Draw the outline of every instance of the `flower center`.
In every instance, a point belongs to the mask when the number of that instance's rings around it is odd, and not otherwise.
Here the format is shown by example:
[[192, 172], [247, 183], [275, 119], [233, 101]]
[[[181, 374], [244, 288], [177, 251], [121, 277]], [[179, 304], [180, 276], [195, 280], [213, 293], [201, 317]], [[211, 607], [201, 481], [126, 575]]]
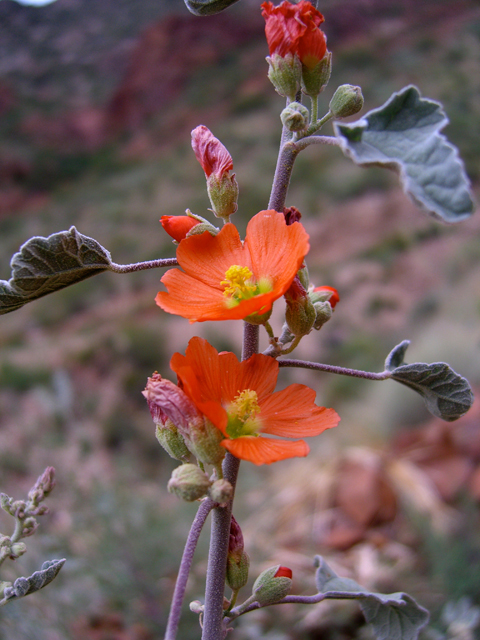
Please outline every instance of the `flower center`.
[[238, 393], [238, 394], [229, 406], [227, 410], [228, 414], [227, 432], [230, 438], [236, 438], [248, 435], [257, 435], [261, 425], [260, 419], [256, 417], [261, 412], [256, 391], [248, 389]]
[[221, 281], [221, 286], [224, 286], [224, 294], [227, 306], [232, 307], [238, 305], [241, 301], [249, 299], [261, 294], [266, 293], [272, 290], [272, 286], [271, 281], [267, 278], [260, 278], [257, 282], [251, 271], [248, 267], [244, 267], [237, 265], [232, 265], [225, 273], [225, 280]]

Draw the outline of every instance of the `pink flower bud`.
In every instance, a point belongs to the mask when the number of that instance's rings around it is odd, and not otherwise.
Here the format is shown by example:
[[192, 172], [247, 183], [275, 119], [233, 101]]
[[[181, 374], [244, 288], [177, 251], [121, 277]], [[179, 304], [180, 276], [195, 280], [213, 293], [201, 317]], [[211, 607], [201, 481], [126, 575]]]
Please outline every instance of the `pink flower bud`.
[[192, 147], [195, 153], [196, 157], [203, 169], [207, 178], [213, 173], [219, 177], [233, 169], [233, 163], [231, 155], [226, 148], [212, 133], [206, 126], [201, 125], [192, 130]]

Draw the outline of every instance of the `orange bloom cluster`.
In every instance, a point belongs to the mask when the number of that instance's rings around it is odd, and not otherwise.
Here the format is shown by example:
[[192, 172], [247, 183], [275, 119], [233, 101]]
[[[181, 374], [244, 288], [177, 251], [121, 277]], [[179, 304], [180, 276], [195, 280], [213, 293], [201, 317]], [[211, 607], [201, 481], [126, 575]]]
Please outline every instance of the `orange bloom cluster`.
[[220, 444], [236, 457], [258, 464], [268, 464], [288, 458], [306, 456], [309, 451], [308, 445], [302, 440], [289, 441], [278, 438], [293, 438], [315, 436], [337, 425], [340, 419], [334, 410], [315, 405], [315, 391], [303, 385], [293, 384], [281, 391], [274, 392], [280, 364], [274, 359], [261, 354], [254, 355], [247, 360], [240, 362], [233, 353], [219, 352], [204, 339], [196, 337], [190, 340], [185, 357], [178, 352], [171, 358], [171, 367], [177, 374], [181, 388], [203, 414], [224, 434], [225, 438]]
[[155, 302], [165, 311], [194, 321], [248, 319], [255, 314], [264, 314], [270, 311], [274, 301], [285, 294], [309, 250], [308, 235], [300, 223], [287, 225], [283, 214], [272, 210], [257, 213], [248, 223], [245, 242], [241, 241], [237, 228], [231, 223], [226, 224], [216, 236], [206, 233], [188, 237], [181, 241], [177, 249], [177, 259], [182, 269], [172, 269], [166, 272], [161, 281], [169, 292], [159, 292]]
[[297, 4], [292, 4], [286, 0], [276, 7], [270, 2], [265, 2], [261, 5], [262, 9], [262, 14], [266, 22], [265, 29], [270, 55], [276, 54], [284, 58], [287, 54], [298, 55], [303, 65], [310, 69], [314, 68], [327, 52], [326, 35], [318, 28], [324, 21], [323, 15], [307, 0], [302, 0]]

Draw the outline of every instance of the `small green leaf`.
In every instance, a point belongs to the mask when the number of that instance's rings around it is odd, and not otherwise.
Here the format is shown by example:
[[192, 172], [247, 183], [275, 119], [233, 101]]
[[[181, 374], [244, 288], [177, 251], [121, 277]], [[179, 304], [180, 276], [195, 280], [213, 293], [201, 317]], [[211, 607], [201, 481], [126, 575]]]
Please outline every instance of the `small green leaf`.
[[343, 151], [357, 164], [364, 166], [383, 166], [399, 172], [404, 189], [419, 206], [435, 217], [449, 223], [458, 222], [470, 216], [474, 207], [469, 188], [469, 182], [456, 148], [439, 132], [449, 123], [440, 103], [422, 97], [416, 87], [409, 86], [396, 93], [380, 108], [370, 111], [359, 121], [346, 124], [334, 123], [335, 134], [339, 138]]
[[219, 13], [239, 0], [184, 0], [187, 7], [190, 12], [198, 16], [207, 16]]
[[318, 568], [316, 574], [316, 582], [319, 593], [323, 593], [328, 599], [358, 599], [365, 618], [372, 626], [373, 631], [377, 640], [416, 640], [420, 631], [428, 621], [430, 614], [410, 596], [404, 593], [383, 594], [367, 591], [351, 579], [339, 577], [319, 555], [315, 559], [315, 564]]
[[34, 572], [30, 577], [20, 577], [16, 579], [12, 586], [6, 586], [3, 593], [5, 601], [21, 598], [39, 590], [47, 585], [54, 580], [65, 563], [65, 559], [47, 561], [43, 563], [41, 570]]
[[27, 241], [13, 257], [11, 261], [12, 275], [9, 281], [0, 281], [0, 315], [16, 310], [28, 302], [81, 281], [110, 268], [111, 264], [110, 253], [95, 240], [79, 233], [74, 226], [68, 231], [53, 234], [48, 237], [34, 237]]
[[405, 340], [394, 348], [387, 357], [385, 363], [385, 369], [391, 373], [391, 378], [409, 387], [419, 393], [423, 398], [429, 411], [434, 415], [446, 421], [455, 421], [468, 411], [473, 403], [474, 397], [470, 385], [466, 379], [458, 374], [446, 363], [441, 362], [428, 364], [424, 363], [404, 364], [404, 357], [410, 342]]

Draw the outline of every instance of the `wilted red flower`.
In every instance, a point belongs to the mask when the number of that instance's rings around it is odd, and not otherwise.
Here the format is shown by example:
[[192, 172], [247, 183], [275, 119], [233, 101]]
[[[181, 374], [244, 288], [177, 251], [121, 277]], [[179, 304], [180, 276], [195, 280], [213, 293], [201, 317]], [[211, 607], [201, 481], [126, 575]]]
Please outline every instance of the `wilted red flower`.
[[304, 385], [293, 384], [281, 391], [274, 392], [280, 364], [274, 359], [262, 354], [256, 354], [247, 360], [240, 362], [233, 353], [226, 352], [220, 353], [204, 339], [195, 336], [189, 342], [185, 356], [175, 352], [169, 365], [177, 374], [181, 386], [198, 408], [226, 437], [219, 443], [236, 457], [258, 464], [268, 464], [288, 458], [306, 456], [309, 451], [308, 445], [302, 440], [291, 441], [267, 437], [271, 435], [289, 438], [316, 436], [325, 430], [336, 426], [340, 419], [334, 410], [315, 405], [315, 391]]
[[199, 125], [192, 132], [192, 147], [195, 153], [196, 157], [203, 169], [207, 178], [213, 173], [219, 176], [233, 169], [233, 163], [231, 155], [226, 148], [212, 133], [205, 125]]
[[160, 220], [163, 228], [173, 239], [179, 242], [185, 238], [190, 230], [195, 226], [199, 224], [199, 221], [189, 216], [172, 216], [164, 215]]
[[324, 293], [326, 294], [331, 293], [330, 297], [327, 299], [333, 310], [340, 299], [338, 292], [335, 288], [328, 286], [319, 286], [313, 289], [313, 293], [320, 293], [320, 294]]
[[182, 241], [177, 249], [177, 259], [183, 270], [173, 269], [166, 272], [160, 281], [167, 287], [168, 292], [158, 292], [156, 303], [167, 312], [187, 318], [191, 321], [246, 319], [253, 314], [265, 314], [270, 310], [274, 301], [284, 295], [300, 267], [309, 249], [308, 236], [300, 222], [287, 226], [283, 214], [272, 210], [258, 212], [248, 223], [246, 238], [242, 244], [237, 228], [231, 223], [225, 225], [216, 236], [206, 233], [191, 236]]
[[262, 14], [266, 22], [265, 29], [270, 55], [276, 54], [283, 57], [289, 54], [297, 54], [303, 65], [310, 69], [314, 68], [325, 55], [327, 50], [326, 43], [326, 35], [318, 28], [324, 21], [323, 15], [307, 0], [302, 0], [297, 4], [292, 4], [286, 0], [276, 7], [270, 2], [265, 2], [261, 5], [262, 9]]

